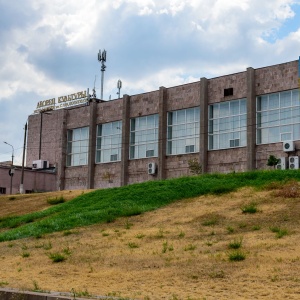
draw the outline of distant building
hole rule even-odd
[[[24,168],[24,193],[43,192],[56,190],[56,175],[53,168],[45,170],[40,170],[37,172],[31,168]],[[6,194],[10,194],[10,186],[12,189],[12,194],[16,194],[20,192],[20,187],[22,172],[21,166],[13,166],[14,172],[12,179],[12,181],[9,172],[11,169],[11,162],[0,162],[0,196]]]
[[[255,69],[249,68],[245,71],[209,79],[201,78],[198,82],[167,88],[161,86],[158,90],[136,95],[124,95],[123,98],[107,101],[91,98],[88,93],[79,93],[39,102],[35,114],[29,116],[27,154],[27,167],[36,167],[35,173],[39,168],[56,167],[56,189],[82,189],[115,187],[144,181],[177,177],[190,174],[188,160],[197,159],[201,165],[203,173],[222,172],[240,172],[248,170],[265,169],[268,157],[272,154],[281,159],[278,168],[299,168],[300,134],[299,67],[299,60],[281,64]]]

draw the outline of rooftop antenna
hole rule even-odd
[[[117,91],[118,97],[119,99],[120,97],[120,91],[122,87],[122,81],[119,79],[117,83],[118,93]]]
[[[106,63],[106,50],[103,50],[101,54],[101,50],[99,50],[98,56],[98,60],[101,64],[101,70],[102,74],[101,81],[101,100],[103,100],[103,90],[104,76],[104,72],[106,67],[104,63],[105,61]]]

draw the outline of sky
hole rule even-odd
[[[169,87],[197,81],[202,77],[210,78],[243,71],[248,67],[258,68],[296,60],[300,54],[300,0],[85,0],[0,0],[0,161],[10,161],[13,146],[16,164],[21,164],[23,148],[24,126],[29,115],[33,113],[39,101],[67,95],[95,87],[98,99],[100,98],[101,74],[98,52],[105,49],[107,53],[103,96],[104,100],[114,99],[118,98],[117,81],[122,80],[121,97],[124,93],[130,95],[158,90],[160,86]]]

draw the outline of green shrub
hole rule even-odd
[[[274,226],[276,227],[271,227],[270,230],[275,233],[276,233],[276,238],[278,238],[278,239],[283,237],[284,236],[288,235],[288,230],[286,229],[282,229],[278,227]]]
[[[246,256],[247,255],[243,252],[239,250],[229,253],[229,257],[228,255],[230,261],[240,261],[245,260]]]
[[[62,262],[66,260],[66,257],[60,253],[56,252],[57,253],[51,253],[48,255],[51,260],[55,263]]]
[[[245,205],[242,207],[241,206],[242,213],[246,213],[253,214],[257,212],[258,211],[257,206],[257,204],[253,202],[252,203]]]
[[[230,242],[228,247],[231,249],[239,249],[242,245],[242,238],[238,238],[240,239],[235,239],[234,241]]]
[[[61,197],[49,198],[47,199],[47,203],[51,205],[55,205],[60,204],[65,202],[65,200],[63,196],[59,196]]]

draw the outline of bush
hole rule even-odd
[[[232,261],[240,261],[245,260],[246,256],[246,254],[244,252],[240,251],[236,251],[229,253],[229,260]]]
[[[242,207],[241,206],[242,213],[248,213],[252,214],[257,212],[257,204],[253,202],[252,203],[245,205]]]
[[[61,262],[62,262],[66,260],[66,257],[63,255],[57,252],[55,253],[51,253],[50,252],[49,257],[54,263]]]
[[[51,205],[56,205],[62,203],[66,202],[65,201],[64,197],[63,196],[59,196],[61,197],[49,198],[47,199],[47,203]]]

